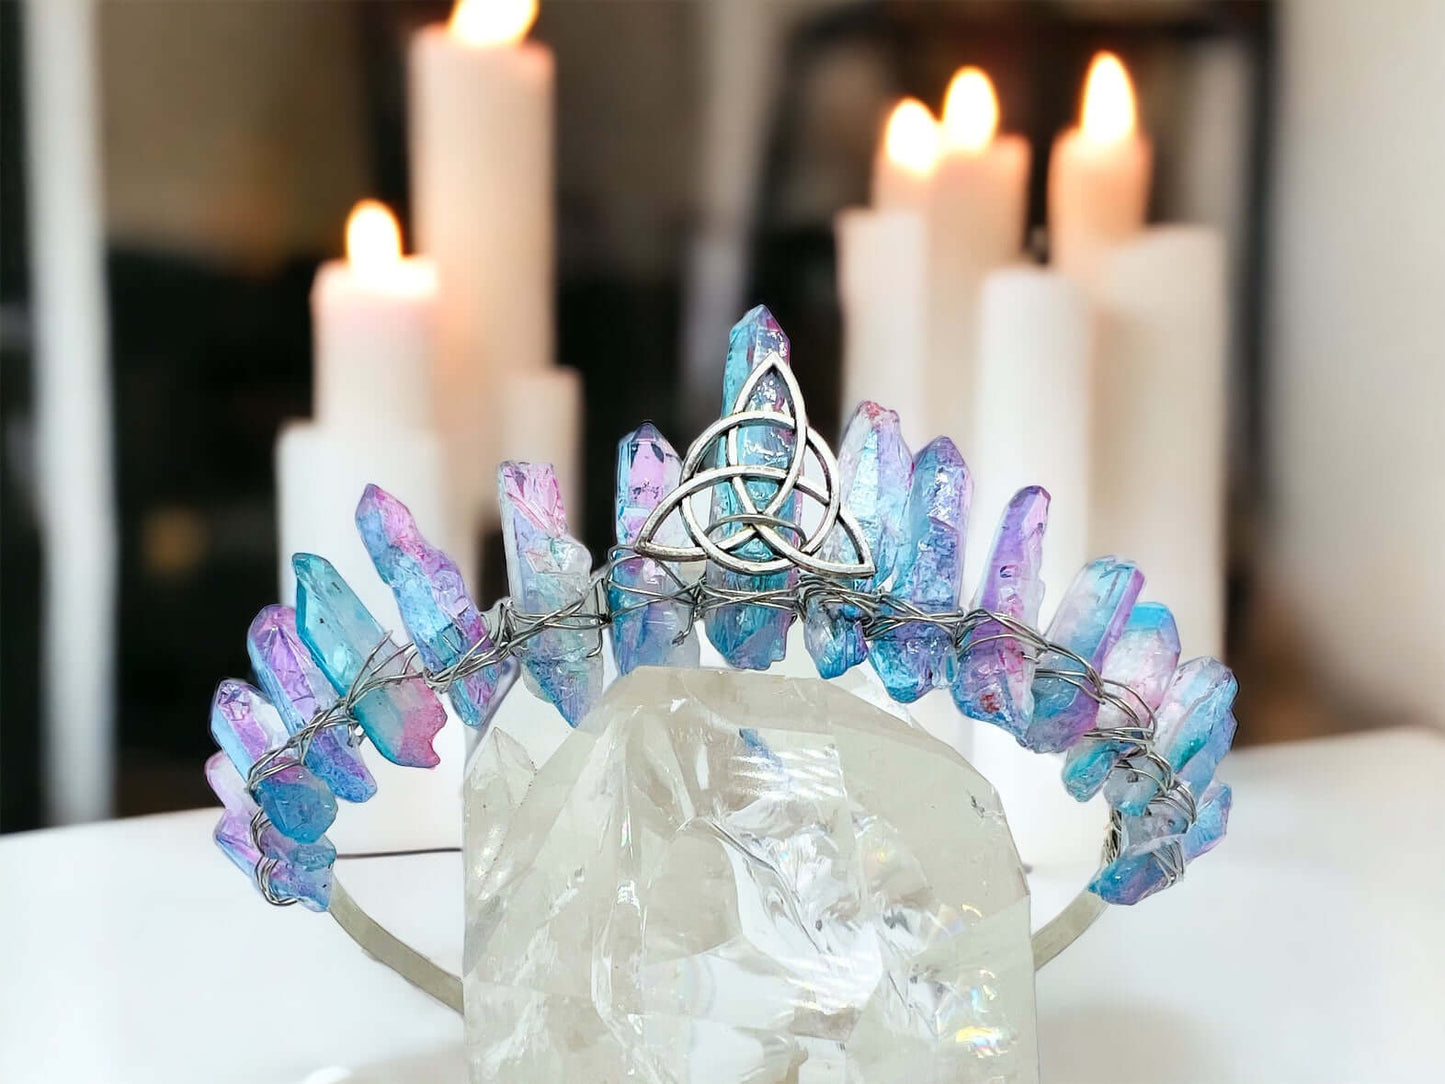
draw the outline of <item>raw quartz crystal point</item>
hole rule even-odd
[[[335,691],[345,694],[364,674],[390,676],[408,673],[408,666],[385,631],[329,562],[314,554],[297,553],[291,560],[297,579],[297,624],[302,639]],[[391,762],[408,767],[435,767],[440,761],[432,742],[447,720],[445,710],[422,676],[414,675],[376,687],[358,699],[353,708],[354,717],[379,752]]]
[[[1092,561],[1080,571],[1064,596],[1047,632],[1047,639],[1068,649],[1098,670],[1121,635],[1145,578],[1134,564],[1111,556]],[[1037,752],[1060,752],[1068,749],[1095,724],[1099,703],[1088,693],[1062,677],[1038,676],[1033,684],[1034,712],[1021,744]],[[1040,661],[1041,666],[1065,672],[1082,673],[1076,661],[1063,655],[1045,652]]]
[[[709,610],[704,623],[708,639],[732,666],[742,669],[765,669],[785,656],[787,633],[793,619],[793,611],[753,604],[732,604]],[[789,340],[766,306],[755,306],[732,329],[724,371],[722,414],[729,413],[752,370],[775,356],[784,364],[790,364],[791,352]],[[738,429],[739,463],[785,468],[792,457],[794,434],[768,425],[744,425]],[[765,591],[787,588],[798,578],[795,569],[766,575],[748,575],[729,571],[709,561],[705,574],[708,582],[732,590]],[[771,374],[760,381],[745,409],[791,413],[784,384]],[[711,516],[713,523],[741,512],[736,495],[727,484],[713,489]],[[762,511],[777,491],[775,483],[759,480],[746,483],[753,503]],[[750,559],[766,558],[771,555],[761,540],[755,539],[739,549],[738,556]],[[783,519],[796,522],[798,500],[795,494],[776,513]],[[721,528],[712,537],[720,542],[743,528],[737,525]],[[717,463],[722,464],[723,449],[719,447]]]
[[[313,842],[302,843],[282,835],[273,824],[265,823],[258,834],[262,853],[266,856],[307,871],[327,869],[335,863],[336,849],[324,835]],[[250,824],[258,808],[240,775],[224,752],[216,752],[205,762],[205,775],[211,788],[228,812],[243,818]]]
[[[269,751],[283,746],[289,736],[276,710],[256,687],[228,678],[218,685],[212,701],[210,724],[213,737],[242,777],[247,779],[254,764]],[[255,798],[272,823],[286,837],[305,843],[317,841],[335,819],[337,808],[335,796],[314,773],[291,757],[285,766],[261,779],[254,788]]]
[[[965,715],[1000,726],[1021,740],[1033,713],[1034,651],[1029,645],[1012,638],[1009,628],[997,620],[984,620],[964,638],[951,691],[956,705]],[[996,533],[986,571],[972,606],[1014,619],[1031,628],[1035,626],[1045,587],[1041,577],[1042,553],[1051,496],[1042,487],[1032,486],[1019,491],[1009,502]]]
[[[698,666],[699,647],[689,603],[673,600],[650,600],[650,596],[673,593],[685,584],[677,564],[639,556],[623,557],[610,573],[608,588],[609,604],[612,614],[612,645],[619,673],[625,675],[639,666]],[[618,447],[616,489],[616,543],[621,547],[631,546],[655,506],[679,484],[681,464],[676,452],[650,421],[620,440]],[[661,544],[684,547],[689,542],[679,513],[674,513],[665,520],[654,539]]]
[[[947,746],[824,681],[717,670],[643,668],[620,681],[532,779],[523,755],[499,747],[485,767],[476,756],[466,793],[468,906],[464,975],[468,1056],[472,1081],[544,1084],[635,1080],[673,1084],[1035,1081],[1034,985],[1026,882],[997,798],[987,782]]]
[[[1191,861],[1214,847],[1224,837],[1232,802],[1232,794],[1228,785],[1216,784],[1205,793],[1199,805],[1196,822],[1181,835],[1129,838],[1126,827],[1126,846],[1120,855],[1100,871],[1090,885],[1090,889],[1106,902],[1113,904],[1133,904],[1170,885],[1170,872],[1176,860]]]
[[[926,446],[915,458],[904,518],[905,535],[900,546],[892,592],[926,612],[946,612],[957,608],[962,578],[968,512],[972,493],[972,480],[958,450],[950,439],[941,436]],[[872,645],[870,660],[892,698],[909,704],[932,689],[949,685],[954,676],[954,647],[950,631],[925,622],[909,622],[879,636]]]
[[[310,910],[321,912],[327,910],[333,883],[332,866],[311,868],[280,862],[270,869],[269,882],[277,897],[297,899]],[[228,809],[223,815],[214,832],[214,840],[231,861],[255,883],[257,868],[264,857],[256,848],[251,837],[249,818]]]
[[[591,557],[586,547],[568,534],[559,485],[550,465],[506,461],[499,467],[499,497],[511,602],[520,613],[539,617],[586,599],[591,589]],[[597,630],[553,627],[520,643],[519,649],[529,689],[556,706],[567,722],[575,728],[600,697],[604,677]]]
[[[875,591],[889,582],[899,552],[913,460],[902,436],[898,414],[866,400],[857,407],[845,430],[838,459],[841,504],[855,516],[872,553],[876,570],[873,577],[853,580],[851,585],[860,591]],[[836,678],[866,658],[867,650],[858,608],[846,603],[826,602],[814,597],[808,600],[805,615],[805,644],[822,678]],[[821,556],[834,561],[852,561],[858,558],[841,527],[836,527],[824,544]]]
[[[406,506],[375,484],[366,486],[355,513],[356,525],[379,576],[392,589],[403,623],[427,669],[437,671],[454,665],[474,649],[491,650],[493,643],[483,617],[468,592],[462,575],[454,560],[425,540]],[[457,680],[448,690],[451,701],[462,721],[473,727],[485,727],[515,675],[515,664],[509,659]]]
[[[1180,656],[1180,642],[1174,618],[1166,606],[1151,602],[1135,606],[1117,643],[1107,656],[1101,672],[1112,693],[1120,696],[1136,714],[1135,718],[1114,704],[1101,704],[1095,728],[1148,727],[1151,713],[1159,707]],[[1070,748],[1063,771],[1063,781],[1070,795],[1082,802],[1094,796],[1128,747],[1118,741],[1085,739]]]
[[[264,608],[251,623],[247,639],[248,654],[260,686],[279,713],[288,734],[296,734],[320,712],[332,706],[338,697],[302,642],[296,627],[295,610],[288,606],[274,605]],[[311,740],[304,762],[343,800],[363,803],[375,794],[377,786],[362,757],[360,749],[352,745],[345,725],[318,730]]]

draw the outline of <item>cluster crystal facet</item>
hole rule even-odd
[[[708,639],[731,665],[744,669],[764,669],[785,657],[787,633],[793,619],[792,609],[740,603],[716,607],[706,614],[704,624]],[[756,306],[732,328],[725,367],[722,412],[730,414],[751,372],[771,359],[790,365],[790,342],[766,306]],[[752,424],[737,427],[738,464],[785,468],[792,457],[797,434],[770,425]],[[796,569],[763,575],[746,575],[709,563],[705,573],[708,581],[728,590],[764,591],[784,589],[797,581]],[[723,541],[742,529],[740,524],[723,522],[740,513],[737,495],[726,485],[713,490],[711,515],[715,541]],[[772,373],[760,379],[745,409],[789,413],[788,396],[782,382]],[[746,483],[750,498],[760,509],[765,508],[778,491],[776,483],[756,479]],[[739,556],[750,559],[766,558],[767,550],[761,540],[755,539],[739,548]],[[796,522],[798,497],[792,493],[775,514],[782,520]],[[718,464],[724,461],[723,449],[718,448]]]
[[[1106,556],[1090,563],[1080,571],[1064,596],[1048,630],[1048,638],[1098,669],[1120,636],[1143,585],[1143,576],[1134,563]],[[1034,714],[1024,734],[1023,744],[1036,752],[1058,752],[1066,750],[1094,725],[1098,712],[1098,701],[1065,677],[1042,675],[1034,680]],[[1067,673],[1082,673],[1076,660],[1054,652],[1044,654],[1040,665]]]
[[[546,615],[586,599],[592,590],[591,556],[584,545],[569,535],[559,486],[551,465],[507,461],[499,469],[499,494],[503,536],[512,602],[523,614]],[[597,630],[555,627],[527,639],[520,647],[528,688],[555,705],[570,725],[577,726],[601,695],[603,673]]]
[[[1033,1081],[1036,1077],[1032,960],[1026,883],[997,798],[985,780],[945,745],[825,682],[719,671],[646,668],[623,679],[532,779],[516,754],[498,753],[468,790],[467,1046],[473,1080],[520,1084],[632,1080],[692,1084],[751,1082]]]
[[[291,559],[297,580],[297,623],[300,636],[329,682],[338,693],[345,693],[364,675],[396,676],[408,673],[408,664],[388,635],[328,560],[312,554],[298,553]],[[440,761],[432,742],[447,720],[444,708],[422,676],[417,674],[379,686],[361,696],[353,706],[354,717],[380,753],[392,762],[404,766],[435,767]]]
[[[845,430],[838,459],[841,504],[854,515],[873,556],[876,571],[872,577],[852,581],[852,586],[861,591],[875,590],[890,582],[902,539],[904,514],[912,471],[912,457],[903,439],[898,414],[866,400],[858,405]],[[815,596],[809,600],[805,613],[805,644],[822,678],[835,678],[865,659],[868,651],[857,606],[851,604],[825,601]],[[838,563],[858,559],[844,531],[836,527],[824,544],[822,556]]]
[[[1033,682],[1035,663],[1032,649],[1012,636],[1009,627],[996,620],[983,620],[963,638],[952,692],[955,704],[965,715],[1000,726],[1017,738],[1022,738],[1033,713]],[[1008,503],[996,533],[988,564],[973,607],[1008,617],[1031,628],[1036,624],[1045,586],[1041,578],[1042,551],[1050,501],[1048,491],[1034,485],[1019,491]]]
[[[454,665],[470,652],[491,650],[493,644],[485,622],[468,592],[460,569],[448,555],[430,544],[420,532],[407,506],[376,485],[367,485],[356,511],[356,525],[379,576],[392,590],[404,625],[426,667],[434,672]],[[473,727],[485,727],[515,673],[515,664],[509,659],[457,680],[449,689],[450,700],[463,721]]]
[[[678,564],[639,556],[622,557],[609,575],[608,597],[612,615],[612,645],[619,673],[625,674],[642,665],[697,666],[700,646],[693,628],[692,608],[685,602],[653,597],[676,592],[685,582]],[[680,460],[674,449],[650,422],[619,441],[616,486],[616,541],[621,548],[631,546],[654,507],[680,482]],[[687,534],[678,512],[667,517],[655,536],[657,543],[673,546],[686,545]]]
[[[288,734],[297,734],[318,714],[336,703],[336,693],[302,642],[296,627],[295,612],[290,606],[274,605],[264,608],[253,621],[247,637],[248,654],[260,686],[279,713]],[[376,783],[363,759],[360,749],[351,743],[347,727],[341,726],[319,729],[310,742],[304,761],[340,798],[353,802],[364,802],[376,793]]]
[[[1090,885],[1090,890],[1110,904],[1133,904],[1168,886],[1184,865],[1214,847],[1224,837],[1232,802],[1232,791],[1227,785],[1217,784],[1207,790],[1200,802],[1195,822],[1180,835],[1152,835],[1148,830],[1131,832],[1126,826],[1126,846],[1119,856],[1100,871]]]
[[[939,437],[927,445],[915,458],[904,518],[905,533],[899,551],[892,593],[925,612],[946,612],[957,608],[962,579],[967,521],[973,482],[960,453],[948,437]],[[905,703],[913,702],[933,688],[948,687],[954,676],[954,645],[949,631],[928,622],[912,621],[880,635],[872,646],[869,659],[892,698]]]
[[[212,701],[210,720],[211,734],[241,776],[248,776],[254,764],[267,753],[284,745],[289,736],[276,710],[256,687],[228,678],[218,685]],[[326,785],[304,765],[292,759],[277,770],[266,774],[255,786],[255,799],[278,830],[285,836],[304,842],[316,841],[334,821],[337,812],[336,799]]]

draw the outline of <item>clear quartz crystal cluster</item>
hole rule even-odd
[[[985,780],[944,744],[825,682],[703,669],[642,668],[618,683],[536,774],[516,743],[497,731],[473,758],[467,783],[467,924],[464,983],[472,1080],[535,1084],[569,1081],[675,1084],[1029,1081],[1036,1079],[1033,974],[1026,881],[996,796]]]

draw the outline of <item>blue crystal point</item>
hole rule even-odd
[[[397,647],[330,562],[317,555],[298,553],[291,560],[297,579],[297,622],[300,636],[328,681],[339,694],[348,691],[363,673],[390,676],[408,673],[407,663],[399,656]],[[422,677],[415,675],[372,689],[355,702],[354,716],[381,755],[402,766],[432,767],[441,762],[431,743],[447,720],[443,706]]]
[[[612,646],[619,673],[623,675],[642,665],[696,667],[699,662],[699,644],[693,628],[692,608],[684,601],[654,599],[656,595],[674,593],[685,583],[679,565],[638,556],[620,557],[608,579],[609,606],[612,613]],[[678,454],[650,421],[619,441],[617,459],[615,537],[619,547],[631,547],[653,509],[680,483],[681,465]],[[661,544],[681,547],[689,542],[680,514],[675,512],[665,520],[653,538]]]
[[[1134,904],[1170,884],[1169,871],[1176,860],[1191,861],[1210,850],[1224,837],[1232,804],[1232,792],[1228,786],[1218,784],[1210,788],[1199,805],[1195,823],[1183,834],[1128,840],[1122,853],[1099,872],[1088,888],[1107,903],[1125,905]]]
[[[592,589],[590,552],[568,533],[560,489],[551,465],[507,461],[500,465],[498,476],[502,529],[512,604],[523,614],[543,616],[586,599]],[[519,647],[528,687],[555,705],[570,725],[577,726],[601,696],[603,675],[596,630],[553,627],[522,642]]]
[[[905,533],[899,551],[892,593],[925,612],[940,613],[957,609],[961,586],[968,512],[972,493],[972,479],[953,441],[942,436],[929,443],[915,458],[904,518]],[[869,658],[890,695],[901,702],[913,702],[931,689],[948,686],[954,675],[954,651],[951,633],[936,625],[914,620],[881,635],[873,643]]]
[[[271,869],[270,886],[279,897],[297,899],[310,910],[321,912],[327,910],[333,885],[333,871],[331,866],[310,869],[282,862]],[[254,881],[257,866],[264,856],[256,848],[251,838],[249,818],[227,809],[214,831],[215,842],[234,865]]]
[[[266,823],[259,833],[261,852],[266,856],[305,870],[314,871],[327,868],[334,864],[336,857],[335,846],[323,835],[313,842],[300,842],[285,836],[271,823]],[[244,818],[248,826],[259,810],[244,782],[225,752],[216,752],[205,762],[205,774],[213,793],[220,799],[227,810]]]

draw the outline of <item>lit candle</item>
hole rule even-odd
[[[928,389],[932,430],[950,435],[970,462],[975,447],[973,428],[977,385],[979,301],[982,282],[989,272],[1019,259],[1026,222],[1030,148],[1023,136],[998,134],[1000,111],[994,88],[986,73],[975,67],[964,67],[956,73],[946,94],[940,131],[941,151],[931,178],[928,208]]]
[[[523,40],[536,16],[537,0],[460,0],[448,24],[425,27],[411,45],[409,103],[413,205],[420,250],[436,260],[440,283],[441,319],[436,405],[439,427],[449,442],[458,502],[474,517],[494,508],[497,453],[497,377],[502,370],[539,370],[550,364],[553,356],[553,56],[545,46]]]
[[[915,98],[904,98],[894,107],[887,121],[875,158],[872,185],[872,204],[879,209],[910,209],[925,213],[929,199],[929,190],[940,149],[939,126],[926,106]]]
[[[1134,95],[1127,72],[1117,57],[1104,51],[1094,57],[1087,76],[1079,126],[1060,134],[1054,143],[1050,165],[1048,195],[1051,259],[1057,268],[1076,277],[1092,290],[1097,280],[1103,253],[1111,246],[1129,239],[1142,229],[1146,214],[1153,156],[1149,140],[1138,131]]]

